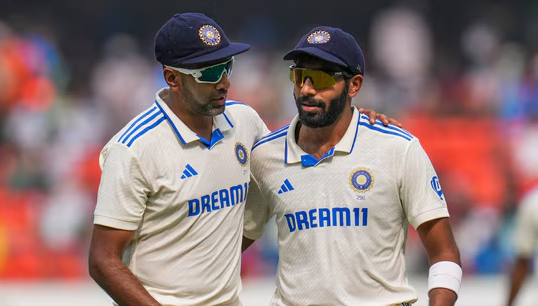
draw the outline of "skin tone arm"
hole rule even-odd
[[[507,306],[511,306],[513,305],[520,290],[523,284],[527,277],[529,269],[530,263],[530,258],[521,256],[518,256],[515,262],[514,269],[511,276],[511,282],[509,295],[508,299]]]
[[[122,262],[122,255],[125,247],[131,240],[133,236],[133,232],[106,227],[98,225],[94,225],[93,234],[89,254],[89,271],[90,275],[96,282],[101,287],[113,298],[115,302],[122,306],[161,306],[147,291],[127,267]]]
[[[454,239],[448,218],[441,218],[426,222],[420,225],[417,230],[425,248],[431,265],[441,261],[451,261],[456,263],[461,266],[459,250]],[[456,293],[448,289],[442,288],[434,288],[429,293],[429,306],[453,306],[457,299]]]

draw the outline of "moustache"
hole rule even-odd
[[[305,104],[309,106],[314,106],[318,107],[325,108],[325,103],[321,101],[317,100],[312,97],[306,96],[301,96],[296,99],[297,104]]]

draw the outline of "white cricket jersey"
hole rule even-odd
[[[123,261],[152,296],[163,305],[204,305],[241,305],[238,297],[241,289],[240,264],[244,204],[250,180],[250,151],[254,143],[267,133],[268,129],[255,111],[247,105],[233,101],[228,101],[225,112],[214,117],[212,137],[210,141],[202,139],[193,132],[175,115],[161,98],[168,89],[163,89],[157,93],[155,103],[125,126],[102,150],[100,158],[102,173],[94,219],[95,224],[136,232],[134,238],[125,251]]]
[[[294,137],[298,116],[288,125],[267,135],[254,146],[252,152],[252,180],[246,205],[244,235],[252,240],[260,238],[266,223],[274,214],[278,231],[279,260],[276,283],[277,287],[271,305],[285,306],[324,305],[375,306],[400,305],[418,300],[416,292],[408,283],[404,255],[405,245],[409,224],[416,228],[426,221],[449,216],[446,203],[435,171],[429,159],[416,138],[405,130],[392,126],[385,127],[379,122],[370,126],[368,117],[353,107],[353,116],[346,133],[339,143],[319,160],[303,151],[297,144]]]
[[[516,217],[516,225],[514,235],[514,242],[516,254],[526,257],[531,257],[533,253],[538,245],[538,186],[525,194],[518,209]]]

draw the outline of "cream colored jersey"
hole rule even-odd
[[[269,134],[258,142],[252,149],[252,180],[246,206],[244,235],[252,240],[260,238],[266,223],[274,215],[277,222],[279,258],[275,292],[271,305],[285,306],[298,305],[332,305],[367,306],[406,305],[417,300],[417,293],[408,283],[404,255],[408,224],[416,228],[426,221],[449,216],[444,196],[432,164],[416,138],[405,130],[392,126],[385,127],[380,123],[369,125],[369,118],[354,108],[352,120],[342,140],[319,160],[301,150],[294,137],[298,117],[290,125]]]
[[[527,193],[522,200],[517,213],[516,220],[516,226],[514,234],[514,241],[516,254],[526,257],[531,257],[538,246],[538,186]]]
[[[134,239],[124,252],[124,262],[152,296],[163,305],[204,305],[240,305],[239,294],[241,289],[240,264],[244,204],[250,180],[250,152],[253,144],[269,131],[256,112],[247,105],[233,101],[228,101],[225,112],[214,118],[214,128],[211,140],[202,139],[192,131],[175,115],[161,98],[168,89],[163,89],[157,95],[156,101],[153,105],[130,122],[102,150],[100,158],[102,173],[94,219],[95,224],[126,230],[134,231]]]

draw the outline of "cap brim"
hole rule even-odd
[[[216,61],[240,54],[249,50],[251,45],[239,43],[231,43],[226,47],[210,53],[181,62],[181,64],[197,64]]]
[[[285,54],[283,58],[285,60],[292,60],[296,59],[299,55],[303,54],[307,54],[318,58],[325,61],[340,65],[340,66],[347,67],[345,63],[337,57],[329,53],[317,48],[313,47],[306,47],[304,48],[300,48],[292,50]]]

